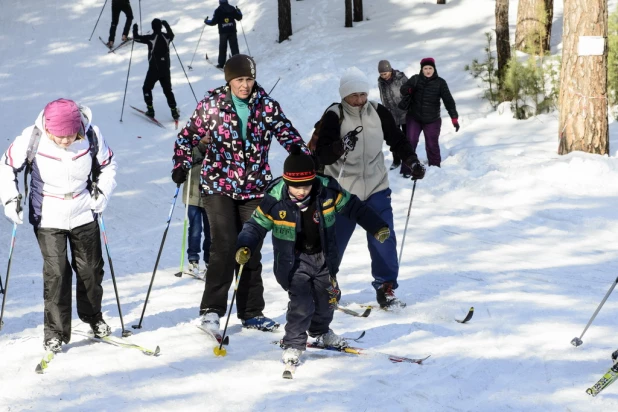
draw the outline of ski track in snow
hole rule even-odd
[[[269,343],[282,337],[288,296],[273,280],[270,235],[262,250],[266,314],[283,325],[275,334],[243,330],[233,312],[229,329],[231,343],[226,358],[214,357],[214,343],[195,326],[204,283],[172,276],[178,269],[184,212],[183,199],[178,199],[141,330],[130,328],[139,321],[175,188],[169,177],[174,136],[172,120],[159,85],[153,90],[156,115],[166,130],[128,113],[130,104],[143,108],[141,87],[147,68],[147,48],[137,43],[134,48],[124,113],[119,123],[130,50],[127,46],[110,55],[95,37],[108,35],[111,8],[107,5],[91,42],[87,41],[102,3],[89,0],[70,2],[33,0],[4,6],[0,15],[0,123],[3,127],[2,149],[36,118],[47,102],[62,96],[87,104],[118,159],[118,186],[104,216],[126,328],[135,332],[128,340],[152,349],[162,347],[157,358],[91,341],[76,335],[43,375],[33,373],[43,354],[42,260],[30,225],[19,226],[0,342],[0,410],[175,410],[492,411],[581,411],[618,409],[618,386],[611,386],[594,400],[584,392],[609,368],[611,352],[616,349],[617,297],[611,296],[577,349],[568,342],[581,331],[617,275],[618,169],[615,149],[608,158],[581,153],[557,156],[557,112],[518,122],[505,110],[493,113],[479,97],[482,92],[463,66],[483,54],[484,32],[494,29],[494,0],[460,0],[439,6],[428,0],[364,0],[365,20],[349,30],[343,27],[343,3],[330,0],[292,1],[294,37],[278,45],[277,10],[272,0],[240,1],[245,34],[257,63],[257,81],[268,90],[282,77],[273,94],[306,141],[327,104],[338,101],[339,76],[354,64],[371,78],[370,99],[378,99],[376,62],[386,59],[409,76],[418,72],[421,57],[435,56],[439,74],[446,79],[457,103],[462,128],[456,134],[443,108],[442,169],[430,168],[424,180],[418,182],[407,232],[397,294],[409,307],[391,314],[375,309],[368,318],[355,318],[336,311],[332,329],[349,337],[368,331],[357,347],[410,357],[432,356],[422,365],[392,364],[381,357],[360,357],[325,351],[307,351],[292,381],[282,379],[281,349]],[[212,15],[218,1],[152,0],[142,5],[143,32],[155,16],[169,21],[177,37],[174,42],[186,68],[191,59],[206,15]],[[364,232],[359,228],[351,240],[339,274],[344,303],[358,311],[361,304],[375,304]],[[223,74],[203,60],[204,51],[216,59],[218,44],[217,28],[206,28],[189,77],[198,98],[224,82]],[[400,245],[413,184],[390,173],[396,234]],[[195,100],[172,48],[172,81],[183,122],[194,112]],[[122,332],[106,257],[103,311],[116,336]],[[12,226],[0,218],[0,270],[4,281]],[[560,52],[562,1],[555,1],[553,49]],[[269,159],[275,175],[280,173],[286,152],[274,141]],[[518,2],[511,2],[510,17],[513,38]],[[610,122],[610,149],[618,143],[616,125]],[[476,309],[469,324],[457,324],[472,305]],[[88,329],[73,311],[74,329]],[[240,52],[248,52],[239,26]],[[417,154],[426,161],[422,139]],[[135,22],[139,21],[137,2],[133,2]],[[386,163],[393,160],[385,145]]]

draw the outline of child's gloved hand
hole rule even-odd
[[[374,235],[374,236],[380,243],[384,243],[390,236],[390,231],[388,227],[384,227],[380,229]]]
[[[330,277],[330,284],[331,284],[327,289],[329,296],[329,308],[332,309],[336,309],[338,305],[338,303],[341,298],[341,291],[338,285],[336,278],[332,277]]]
[[[251,252],[249,248],[247,247],[242,247],[237,250],[237,251],[235,255],[236,262],[241,265],[245,264],[249,261],[251,256]]]

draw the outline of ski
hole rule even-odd
[[[217,65],[209,59],[209,58],[206,52],[205,57],[206,61],[212,65],[214,67],[222,72],[224,72],[224,69],[222,68],[217,67]]]
[[[165,129],[165,126],[153,117],[148,116],[147,117],[146,112],[131,105],[130,106],[131,108],[140,113],[147,119],[156,125],[160,127]]]
[[[463,324],[467,323],[472,317],[474,313],[474,307],[471,307],[463,320],[455,319],[458,323],[462,323]]]
[[[297,364],[296,364],[289,362],[285,364],[285,368],[282,375],[282,378],[287,379],[293,379],[293,375],[295,372]]]
[[[327,350],[362,356],[380,356],[386,358],[393,363],[406,363],[421,364],[430,357],[430,355],[423,358],[411,358],[388,354],[357,347],[350,347],[340,348],[325,346],[316,342],[307,342],[307,348],[312,349]],[[281,341],[273,341],[270,343],[281,346]]]
[[[196,325],[197,327],[198,328],[204,332],[213,339],[217,341],[221,345],[222,335],[218,333],[215,333],[209,329],[205,328],[200,325]],[[223,343],[224,347],[229,345],[229,336],[225,336],[225,340],[224,338]]]
[[[83,336],[93,341],[106,343],[114,346],[119,347],[130,349],[136,349],[140,351],[144,354],[150,356],[158,356],[160,352],[159,346],[156,346],[155,350],[148,349],[136,344],[128,342],[112,336],[107,336],[100,338],[98,338],[91,334],[80,331],[73,331],[73,333],[78,335]]]
[[[108,53],[113,53],[115,52],[122,47],[130,43],[133,39],[131,38],[127,38],[127,40],[123,42],[122,42],[117,46],[110,49]]]
[[[55,353],[51,351],[46,351],[45,355],[37,365],[35,369],[35,372],[39,374],[43,374],[46,368],[47,369],[48,367],[50,362],[54,359]]]
[[[600,378],[596,384],[586,390],[586,393],[594,397],[596,396],[603,390],[614,382],[614,381],[618,380],[618,363],[616,363]]]
[[[99,39],[108,50],[108,53],[114,51],[107,45],[107,41],[106,43],[99,35]]]
[[[347,341],[353,341],[357,342],[362,339],[365,335],[365,331],[363,331],[357,338],[345,337],[342,338],[346,340]]]
[[[199,280],[205,282],[205,277],[206,276],[202,277],[191,272],[183,272],[184,275],[187,275],[197,280]]]
[[[430,357],[430,356],[423,358],[409,358],[396,355],[385,354],[380,352],[372,351],[363,348],[353,347],[338,348],[325,346],[316,342],[307,342],[307,348],[327,350],[342,352],[350,354],[367,356],[378,355],[388,358],[392,363],[408,363],[423,364],[421,363]]]
[[[365,311],[361,313],[339,306],[336,308],[342,312],[355,317],[361,317],[365,318],[369,316],[372,310],[372,307],[369,307],[364,310]]]

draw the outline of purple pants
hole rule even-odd
[[[439,119],[433,122],[425,124],[419,122],[409,115],[406,117],[407,131],[407,137],[415,151],[418,144],[421,131],[422,131],[425,137],[426,152],[429,166],[436,166],[440,167],[441,160],[439,143],[439,139],[442,121]],[[404,164],[401,165],[401,174],[410,174],[411,170]]]

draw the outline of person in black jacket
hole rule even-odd
[[[126,20],[124,28],[122,34],[122,41],[126,43],[129,32],[131,27],[131,23],[133,19],[132,8],[131,10],[130,0],[112,0],[112,18],[109,35],[107,46],[111,49],[114,44],[116,29],[119,22],[120,13],[122,12],[126,15]]]
[[[149,68],[143,86],[143,93],[145,102],[147,106],[146,115],[154,118],[155,112],[154,113],[152,91],[157,81],[159,81],[167,100],[168,106],[170,107],[172,116],[176,121],[179,117],[176,101],[172,90],[170,68],[169,44],[174,38],[174,34],[166,21],[156,18],[151,22],[153,33],[148,35],[138,35],[138,25],[134,23],[133,30],[134,41],[148,45],[148,54]],[[162,33],[162,27],[165,27],[166,33]]]
[[[239,54],[239,50],[237,36],[237,32],[235,20],[242,21],[242,14],[238,6],[234,7],[229,4],[227,0],[219,0],[220,5],[215,11],[212,19],[206,18],[203,23],[211,26],[218,25],[218,29],[220,38],[219,49],[218,63],[216,67],[222,69],[226,63],[227,47],[229,41],[232,56]]]
[[[439,137],[441,128],[440,105],[440,98],[443,101],[455,129],[459,131],[458,117],[455,102],[444,79],[438,76],[434,59],[430,57],[422,59],[420,63],[421,67],[420,73],[411,77],[400,89],[401,95],[405,97],[411,94],[411,102],[406,120],[408,138],[415,150],[418,143],[421,131],[424,133],[429,166],[440,166],[441,161],[439,143]],[[402,174],[409,176],[412,171],[402,164]]]

